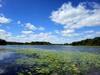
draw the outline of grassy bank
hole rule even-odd
[[[16,60],[16,63],[19,65],[23,66],[23,68],[19,70],[18,75],[95,75],[96,72],[99,75],[100,71],[99,73],[100,69],[100,54],[96,54],[84,52],[80,52],[62,51],[56,52],[58,51],[49,51],[43,50],[45,51],[41,50],[43,51],[37,50],[18,50],[17,52],[18,54],[22,54],[26,56],[25,58]]]

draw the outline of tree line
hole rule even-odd
[[[53,44],[49,42],[43,42],[45,41],[41,42],[39,41],[33,42],[24,42],[26,43],[18,42],[9,42],[5,40],[1,39],[0,40],[0,45],[71,45],[76,46],[80,45],[93,46],[100,46],[100,37],[96,37],[92,39],[87,39],[79,41],[73,42],[69,44],[68,43],[62,44]]]
[[[100,46],[100,37],[96,37],[92,39],[87,39],[83,40],[70,43],[71,44],[66,43],[65,45],[73,45],[74,46],[81,45],[85,46],[83,45],[88,46]]]
[[[47,42],[42,41],[44,42],[37,42],[39,41],[33,42],[24,42],[26,43],[18,42],[9,42],[5,40],[1,39],[0,40],[0,45],[51,45],[53,43]]]

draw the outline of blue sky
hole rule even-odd
[[[26,42],[35,41],[46,41],[54,43],[64,43],[68,42],[68,43],[88,38],[93,38],[99,36],[100,36],[100,1],[98,0],[0,0],[0,37],[1,39],[5,39],[8,41]]]

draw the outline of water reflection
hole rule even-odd
[[[92,46],[70,46],[56,45],[8,45],[6,46],[0,46],[0,50],[3,49],[4,50],[8,50],[6,51],[11,50],[15,49],[13,50],[17,49],[33,49],[46,50],[50,50],[63,51],[78,51],[85,52],[83,51],[87,52],[100,53],[100,47]]]
[[[1,52],[0,53],[0,60],[2,60],[6,58],[9,58],[13,53],[14,52],[3,51]]]
[[[87,52],[100,53],[100,47],[94,47],[90,46],[92,47],[84,46],[67,46],[53,45],[33,45],[35,46],[31,45],[9,45],[5,46],[0,46],[0,75],[17,75],[15,74],[17,66],[15,63],[15,61],[19,58],[27,58],[27,56],[25,56],[17,54],[16,53],[15,51],[17,50],[26,49],[32,49],[45,50],[49,50],[53,51],[51,50],[62,51],[78,51],[85,52],[83,51]]]

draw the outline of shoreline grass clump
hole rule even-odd
[[[84,52],[80,52],[68,51],[58,51],[57,53],[57,51],[39,50],[18,50],[17,53],[20,54],[27,56],[27,58],[24,58],[16,60],[16,64],[21,65],[23,65],[24,68],[19,71],[18,74],[19,75],[95,75],[95,73],[98,73],[98,75],[99,75],[100,72],[99,72],[100,70],[100,54],[96,54]]]

